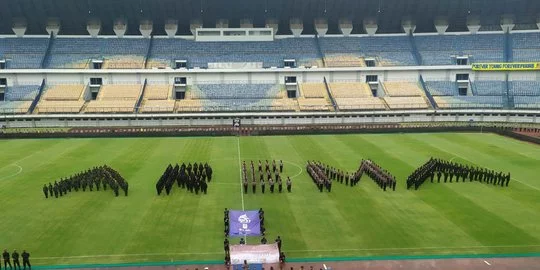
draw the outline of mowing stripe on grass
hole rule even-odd
[[[328,257],[306,258],[289,259],[288,262],[327,262],[331,261],[335,262],[340,261],[366,261],[389,260],[419,260],[452,259],[473,259],[478,258],[482,259],[493,258],[521,258],[540,257],[540,253],[520,253],[516,254],[468,254],[446,255],[422,255],[400,256],[376,256],[354,257]],[[86,264],[66,265],[34,266],[34,269],[48,269],[97,268],[128,267],[162,266],[191,265],[215,265],[222,264],[222,261],[173,261],[169,262],[153,262],[131,263],[103,264]]]
[[[540,247],[540,245],[495,245],[493,246],[475,246],[453,247],[422,247],[388,248],[377,248],[355,249],[338,249],[304,250],[286,250],[287,253],[310,252],[333,252],[356,251],[374,251],[397,250],[421,250],[438,249],[442,250],[465,249],[499,248],[511,248],[534,247]],[[127,254],[114,254],[92,255],[70,256],[41,257],[32,258],[34,260],[66,259],[91,258],[114,257],[122,257],[155,256],[182,255],[205,255],[222,254],[222,252],[189,252],[185,253],[149,253]],[[433,255],[425,255],[428,256],[435,256]]]

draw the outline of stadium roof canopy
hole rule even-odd
[[[517,24],[535,24],[540,8],[540,0],[1,0],[0,5],[0,34],[11,34],[14,18],[25,18],[28,26],[26,34],[46,34],[45,27],[48,17],[60,18],[61,26],[60,34],[71,35],[86,35],[86,23],[90,18],[100,18],[102,25],[102,34],[113,34],[112,26],[115,19],[122,17],[128,20],[128,34],[139,35],[138,24],[142,19],[151,19],[154,24],[154,34],[165,34],[164,23],[166,19],[177,19],[179,24],[179,34],[189,34],[189,22],[193,19],[202,19],[204,27],[214,27],[216,19],[228,19],[230,27],[238,27],[241,19],[252,19],[256,27],[263,27],[267,18],[279,19],[280,25],[280,34],[288,34],[285,30],[290,18],[301,18],[304,22],[304,34],[315,33],[313,19],[318,18],[326,18],[329,23],[329,33],[338,33],[338,22],[340,18],[351,18],[356,29],[352,33],[363,33],[362,21],[368,17],[377,18],[379,33],[392,33],[401,32],[401,19],[407,15],[417,23],[416,32],[435,32],[433,22],[436,17],[443,16],[448,17],[449,27],[448,31],[466,31],[467,16],[471,15],[479,16],[482,25],[498,25],[502,15],[512,14]]]

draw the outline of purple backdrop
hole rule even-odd
[[[230,210],[229,215],[230,225],[229,236],[233,237],[234,236],[261,236],[260,227],[260,222],[259,218],[258,211],[236,211]]]

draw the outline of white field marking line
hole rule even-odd
[[[288,163],[295,166],[296,167],[300,169],[299,173],[298,173],[295,175],[290,177],[291,179],[296,177],[302,174],[303,172],[303,171],[302,167],[295,163],[289,161],[283,160],[284,163]]]
[[[513,180],[523,184],[524,185],[525,185],[533,189],[540,191],[540,188],[533,186],[524,182],[518,180],[514,178],[511,178],[511,180]],[[464,158],[462,157],[464,156],[459,155],[459,159],[460,158],[463,160],[465,160],[473,163],[474,165],[475,163],[468,159]],[[494,170],[488,167],[484,167],[490,170]],[[478,166],[480,165],[475,164]],[[497,171],[496,169],[495,171]]]
[[[237,139],[238,158],[240,177],[239,176],[240,185],[240,190],[242,205],[242,211],[245,211],[245,207],[243,191],[242,174],[242,164],[241,160],[240,141],[240,136],[238,136]],[[245,234],[244,237],[245,244],[247,244],[247,238]]]
[[[507,248],[540,247],[540,245],[502,245],[498,246],[474,246],[452,247],[414,247],[406,248],[408,247],[400,248],[377,248],[355,249],[338,249],[316,250],[287,250],[287,252],[297,253],[300,252],[332,252],[355,251],[375,251],[398,250],[420,250],[439,249],[443,250],[464,249],[471,249],[494,248]]]
[[[0,178],[0,180],[2,180],[10,178],[14,176],[16,176],[20,174],[21,172],[22,174],[23,168],[21,166],[15,163],[8,165],[4,167],[5,169],[5,167],[13,165],[19,168],[19,171],[13,174]]]
[[[484,260],[484,261],[488,266],[492,266],[491,265],[488,261]]]
[[[240,148],[240,137],[237,137],[237,143],[238,157],[239,169],[240,175],[239,179],[240,183],[240,189],[242,205],[242,211],[245,211],[245,206],[243,192],[242,173],[241,153]]]
[[[351,249],[340,249],[318,250],[286,250],[286,252],[290,252],[294,253],[301,252],[333,252],[356,251],[374,251],[397,250],[414,250],[437,249],[445,250],[460,249],[489,248],[509,248],[532,247],[540,247],[540,245],[509,245],[507,246],[479,246],[457,247],[425,247],[413,248],[415,247],[407,248],[385,248]],[[157,256],[180,255],[208,255],[221,254],[224,252],[189,252],[187,253],[150,253],[128,254],[117,254],[95,255],[69,256],[41,257],[33,257],[33,260],[64,259],[90,258],[111,257],[119,257],[142,256]]]

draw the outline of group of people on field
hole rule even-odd
[[[15,250],[10,254],[7,250],[3,250],[2,256],[4,263],[4,269],[8,270],[8,265],[10,269],[14,268],[20,270],[21,268],[20,263],[20,259],[22,256],[23,265],[23,269],[26,269],[27,265],[31,270],[31,265],[29,260],[30,256],[30,254],[25,250],[23,250],[22,254],[20,254]],[[11,262],[11,261],[13,261],[13,266]],[[0,263],[0,267],[1,269],[1,265]]]
[[[192,193],[199,194],[207,194],[208,188],[208,184],[212,179],[213,171],[211,167],[208,163],[199,163],[195,162],[192,166],[191,162],[187,164],[183,163],[180,165],[177,164],[173,167],[170,163],[164,172],[157,182],[156,187],[157,194],[160,195],[163,191],[165,189],[166,194],[169,195],[175,182],[179,188],[186,189]]]
[[[497,172],[486,168],[465,165],[450,161],[447,161],[431,157],[427,162],[415,170],[407,179],[407,189],[413,187],[417,190],[428,178],[433,183],[436,175],[438,183],[443,182],[456,182],[469,180],[469,182],[476,181],[501,186],[508,186],[511,177],[510,173]]]
[[[109,186],[116,196],[119,196],[119,190],[122,189],[126,197],[128,194],[128,190],[129,186],[127,181],[115,170],[107,165],[96,167],[56,181],[54,183],[44,184],[43,191],[45,198],[54,197],[56,198],[64,196],[69,192],[82,190],[84,193],[87,189],[92,192],[95,188],[98,192],[102,187],[105,191]]]
[[[362,160],[360,167],[354,177],[354,178],[359,180],[365,172],[371,179],[375,181],[378,186],[385,191],[390,187],[394,192],[397,184],[395,177],[388,172],[388,171],[384,169],[373,161],[368,159],[369,160]]]
[[[251,187],[252,194],[257,194],[257,186],[260,185],[261,193],[264,194],[268,184],[270,193],[278,192],[283,193],[284,180],[281,175],[284,169],[283,161],[280,159],[278,164],[274,159],[271,164],[267,159],[264,164],[264,172],[263,169],[263,163],[260,159],[257,164],[258,170],[258,174],[255,169],[255,164],[253,160],[250,161],[250,171],[245,161],[242,162],[242,179],[243,191],[246,195]],[[292,192],[292,182],[289,176],[284,183],[288,192]],[[259,183],[257,183],[257,173],[258,175]]]

